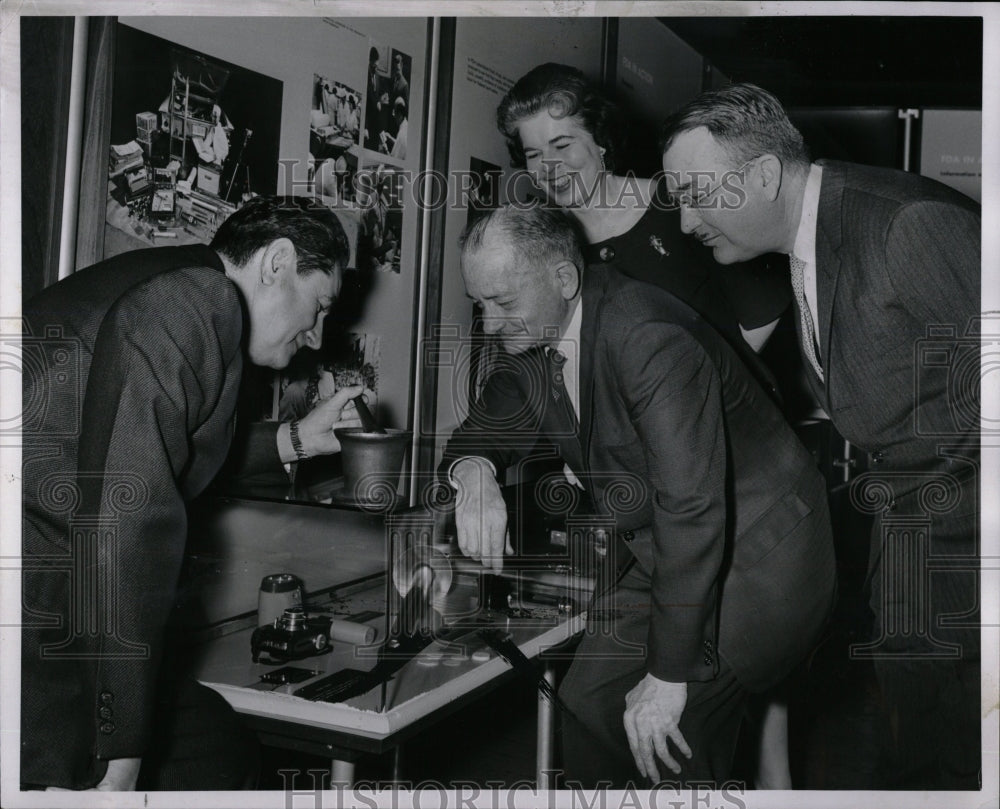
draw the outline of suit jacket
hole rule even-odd
[[[807,369],[811,385],[840,435],[869,454],[870,472],[858,483],[852,499],[858,507],[876,515],[871,562],[873,574],[882,562],[882,521],[909,516],[929,526],[929,554],[965,557],[965,566],[976,565],[978,500],[980,339],[975,319],[980,311],[981,220],[979,204],[944,185],[913,174],[833,161],[820,161],[823,168],[816,236],[818,325],[826,385]],[[941,570],[930,577],[931,606],[935,612],[964,613],[968,630],[959,636],[969,654],[979,644],[974,573]],[[882,607],[882,575],[873,578],[872,603],[878,615]],[[911,566],[922,563],[922,553],[911,553],[897,560]],[[934,621],[931,636],[942,632]]]
[[[30,300],[23,309],[26,322],[24,392],[24,628],[22,638],[22,782],[78,789],[93,786],[103,775],[108,758],[142,756],[148,743],[165,626],[172,605],[186,537],[185,503],[204,489],[217,472],[230,446],[243,359],[244,312],[240,297],[216,254],[204,246],[136,250],[81,271]]]
[[[978,457],[979,401],[978,334],[966,334],[980,310],[981,221],[979,204],[948,187],[914,174],[832,161],[820,161],[823,168],[816,236],[818,322],[826,385],[809,373],[812,386],[839,433],[869,454],[881,469],[972,471],[938,455],[937,445],[946,442]],[[964,380],[959,379],[962,358],[975,361],[974,371]]]
[[[442,470],[463,455],[486,456],[500,470],[520,460],[543,434],[553,441],[603,513],[615,516],[618,534],[652,575],[651,620],[646,663],[651,674],[669,681],[709,680],[716,675],[721,654],[747,688],[763,689],[779,680],[808,653],[831,612],[835,588],[835,567],[824,485],[812,459],[731,347],[690,308],[664,291],[598,266],[584,272],[580,373],[580,432],[574,431],[564,409],[552,400],[540,350],[505,359],[446,447]]]

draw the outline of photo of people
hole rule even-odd
[[[308,159],[309,179],[314,195],[333,207],[353,201],[353,178],[357,168],[357,147],[360,130],[361,94],[347,85],[318,74],[313,75],[313,93],[309,125],[309,154]]]
[[[469,171],[471,176],[468,182],[468,197],[467,224],[469,224],[482,213],[500,206],[500,186],[503,171],[500,166],[476,157],[470,157]]]
[[[409,86],[412,58],[408,55],[394,49],[388,50],[373,44],[369,50],[364,147],[399,161],[405,160],[407,154],[409,105],[410,97]]]
[[[402,190],[403,175],[395,168],[381,163],[376,167],[367,167],[358,172],[355,185],[356,200],[360,211],[360,223],[356,253],[356,266],[361,272],[372,271],[400,273],[402,221]]]
[[[118,28],[111,121],[108,224],[152,244],[171,238],[180,243],[209,240],[220,222],[249,197],[273,192],[276,188],[282,82],[180,46],[172,42],[122,25]]]
[[[319,351],[301,352],[280,381],[280,393],[278,399],[278,421],[288,421],[304,417],[319,403],[328,399],[344,387],[363,385],[365,402],[373,412],[377,412],[380,356],[380,338],[375,335],[352,333],[333,333],[331,329],[330,337]]]
[[[309,157],[309,179],[314,196],[333,208],[352,204],[355,199],[355,178],[358,160],[354,146],[335,156],[318,157],[311,151]]]

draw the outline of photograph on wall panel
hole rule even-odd
[[[313,99],[310,112],[309,133],[309,175],[315,196],[331,207],[355,201],[353,179],[358,167],[358,144],[360,127],[361,93],[345,84],[314,73],[313,82]]]
[[[251,196],[276,192],[280,124],[283,86],[280,81],[119,24],[112,107],[107,222],[121,235],[107,240],[106,256],[137,247],[202,243],[210,241],[219,224]]]
[[[406,161],[408,141],[410,92],[409,88],[412,60],[411,56],[392,48],[384,47],[374,42],[370,46],[366,90],[364,147],[370,151],[378,153],[394,162]]]
[[[358,206],[361,214],[356,251],[357,267],[363,278],[366,273],[374,272],[399,274],[401,270],[403,199],[406,177],[400,169],[383,163],[363,167],[358,173],[355,186]]]

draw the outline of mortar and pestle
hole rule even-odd
[[[412,436],[411,431],[391,429],[387,430],[379,425],[361,396],[353,398],[362,428],[338,428],[333,431],[341,444],[341,455],[344,478],[344,498],[351,503],[382,508],[394,507],[399,501],[398,486],[404,458]]]

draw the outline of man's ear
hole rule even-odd
[[[271,242],[264,248],[260,266],[261,282],[265,287],[274,283],[296,269],[296,252],[292,241],[284,236]]]
[[[581,282],[581,275],[580,270],[575,263],[567,259],[559,261],[555,268],[555,272],[560,288],[562,296],[565,300],[571,300],[579,294]]]
[[[773,154],[766,153],[758,158],[759,163],[760,183],[762,191],[766,199],[773,202],[777,198],[783,177],[783,166],[780,158]]]

